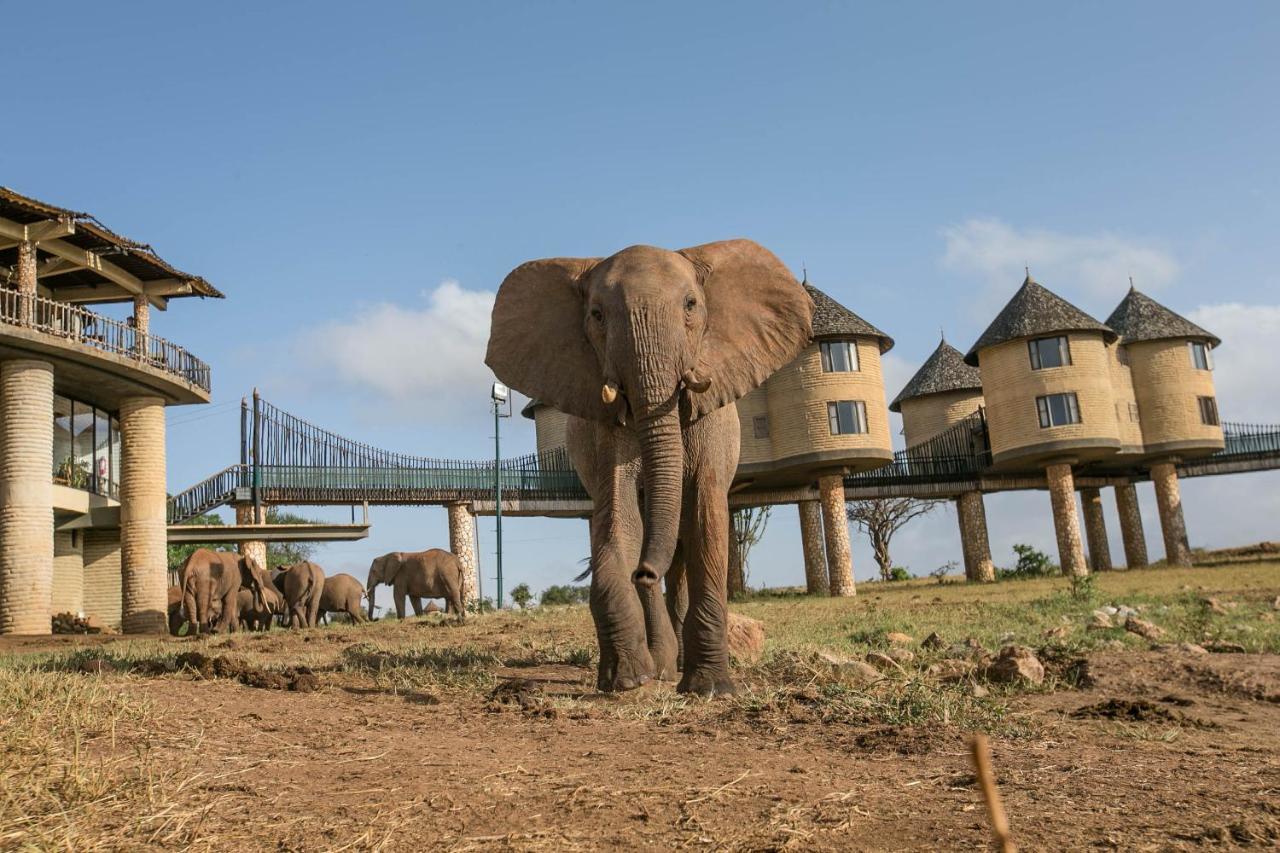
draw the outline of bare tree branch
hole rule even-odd
[[[913,519],[926,515],[944,501],[912,498],[877,498],[847,502],[846,507],[847,518],[868,534],[871,540],[874,554],[883,580],[891,580],[892,562],[889,549],[891,540],[895,533]]]

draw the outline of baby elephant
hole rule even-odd
[[[362,622],[368,619],[363,609],[362,602],[364,595],[364,589],[357,579],[347,573],[340,573],[324,579],[319,611],[321,617],[325,617],[329,612],[346,613],[352,622]]]

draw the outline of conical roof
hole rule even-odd
[[[964,359],[966,363],[976,367],[979,363],[979,352],[984,349],[1017,339],[1074,331],[1099,332],[1109,344],[1118,338],[1115,332],[1078,308],[1034,281],[1029,273],[1020,288],[974,344]]]
[[[814,304],[814,309],[812,326],[814,339],[842,336],[865,336],[877,338],[879,342],[879,347],[882,354],[890,350],[894,344],[893,339],[809,283],[806,279],[803,283]]]
[[[965,363],[963,355],[943,339],[930,356],[888,407],[892,412],[901,412],[900,406],[902,402],[924,396],[951,391],[983,390],[979,370]]]
[[[1222,344],[1219,338],[1137,290],[1131,286],[1129,292],[1107,319],[1107,325],[1117,332],[1125,343],[1186,338],[1209,341],[1214,348]]]

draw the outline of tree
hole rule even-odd
[[[313,557],[318,547],[317,543],[308,541],[298,542],[267,542],[267,566],[268,570],[284,565],[290,565]],[[293,513],[282,511],[274,506],[268,506],[266,512],[266,523],[284,525],[315,524],[320,522]]]
[[[167,546],[167,560],[168,568],[172,571],[178,570],[195,550],[205,548],[220,551],[232,550],[232,543],[192,543],[190,544],[171,544]],[[184,525],[201,525],[220,526],[224,524],[220,517],[212,513],[206,513],[181,522]]]
[[[552,585],[543,590],[540,597],[540,604],[544,606],[549,605],[566,605],[588,603],[590,595],[590,587],[575,585]]]
[[[522,609],[526,609],[533,599],[531,591],[527,583],[521,583],[510,591],[510,595],[513,602]]]
[[[909,522],[932,511],[942,501],[913,498],[876,498],[849,502],[846,506],[848,520],[869,534],[882,580],[888,581],[893,579],[893,567],[889,549],[891,540],[895,533]]]
[[[730,597],[740,596],[746,592],[749,573],[749,551],[763,536],[771,511],[771,506],[737,508],[731,514],[729,549],[728,593]]]

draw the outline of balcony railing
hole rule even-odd
[[[210,391],[210,371],[208,365],[182,348],[158,336],[138,333],[136,329],[126,323],[99,315],[73,304],[25,294],[9,289],[0,289],[0,323],[31,329],[85,346],[129,358],[184,380],[206,392]]]

